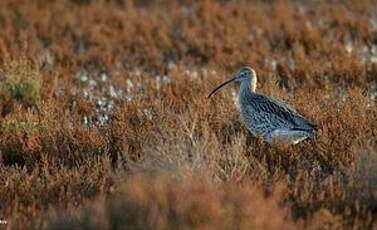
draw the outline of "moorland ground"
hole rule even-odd
[[[0,6],[0,220],[8,221],[1,228],[69,229],[74,228],[101,229],[133,228],[138,229],[362,229],[376,227],[377,189],[377,15],[374,1],[305,2],[291,1],[139,1],[73,0],[51,1],[1,0]],[[250,64],[258,73],[258,92],[276,97],[287,102],[319,127],[319,139],[302,142],[296,146],[268,145],[259,138],[251,137],[243,125],[234,98],[237,87],[229,87],[209,100],[205,98],[213,87],[223,81],[244,64]]]

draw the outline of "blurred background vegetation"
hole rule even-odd
[[[69,229],[73,228],[100,229],[304,229],[364,229],[376,227],[377,193],[376,173],[377,155],[377,15],[374,1],[214,1],[145,1],[73,0],[51,1],[1,0],[0,8],[0,219],[8,222],[4,229]],[[205,99],[213,87],[225,79],[245,63],[256,69],[259,81],[257,91],[286,101],[319,126],[320,138],[314,141],[306,141],[294,146],[268,145],[261,139],[251,137],[241,122],[235,99],[237,87],[229,88],[210,100]]]

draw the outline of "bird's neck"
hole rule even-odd
[[[254,81],[251,80],[253,79],[246,79],[242,81],[240,87],[240,94],[248,94],[255,93],[255,85],[256,85]]]
[[[249,98],[251,97],[253,92],[255,91],[255,87],[252,86],[252,82],[250,79],[246,79],[242,81],[240,85],[240,91],[238,97],[238,104],[241,105],[245,103],[247,103],[248,99]],[[242,110],[242,107],[241,108]]]

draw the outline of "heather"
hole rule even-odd
[[[7,220],[7,229],[70,229],[75,228],[104,229],[371,229],[376,226],[377,190],[377,18],[374,1],[299,2],[295,1],[134,1],[76,0],[47,1],[2,0],[0,7],[0,220]],[[252,66],[258,74],[257,92],[273,96],[290,104],[311,121],[318,125],[319,137],[293,146],[267,144],[260,138],[253,138],[243,125],[235,99],[238,86],[228,87],[209,100],[206,95],[217,85],[227,79],[241,66],[246,64]]]

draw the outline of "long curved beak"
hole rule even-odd
[[[209,94],[207,98],[209,98],[214,94],[221,88],[230,83],[236,80],[238,78],[236,77],[233,78],[223,83],[217,87]]]

